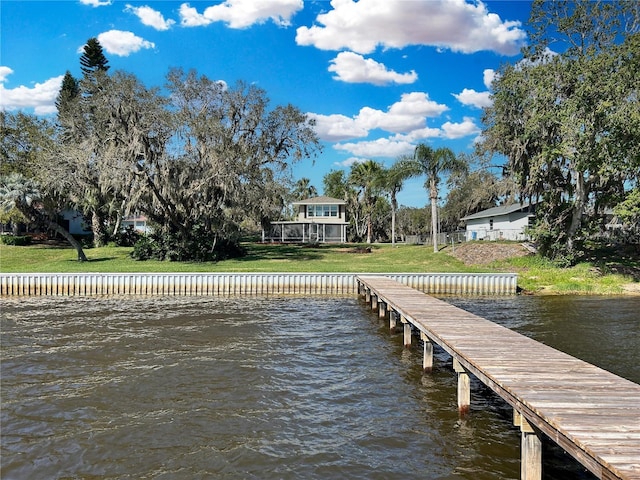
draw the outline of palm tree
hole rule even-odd
[[[392,207],[391,228],[392,246],[395,246],[395,241],[396,237],[395,233],[396,213],[398,208],[397,195],[402,189],[405,180],[412,176],[412,170],[405,157],[401,157],[388,169],[384,170],[381,179],[383,189],[390,195],[391,207]]]
[[[379,194],[381,181],[380,180],[383,170],[381,164],[372,160],[364,161],[366,162],[354,164],[351,168],[348,182],[360,189],[359,193],[362,199],[364,206],[364,213],[367,224],[367,243],[372,243],[373,219],[373,211]]]
[[[19,211],[27,220],[53,230],[61,235],[76,249],[78,257],[78,261],[87,261],[81,245],[68,231],[49,217],[43,207],[43,197],[36,182],[18,173],[13,173],[8,175],[0,177],[0,209],[4,212],[8,212],[14,209]]]
[[[303,177],[295,183],[292,195],[294,198],[294,200],[302,200],[317,196],[318,194],[317,190],[314,186],[310,184],[310,178]]]
[[[438,214],[437,210],[438,188],[441,176],[452,173],[463,172],[468,168],[466,163],[455,155],[451,149],[444,147],[439,148],[435,150],[429,146],[424,144],[419,144],[415,149],[413,158],[407,161],[407,167],[411,172],[411,176],[426,176],[425,187],[429,192],[432,214],[432,235],[434,252],[438,252],[437,237]]]

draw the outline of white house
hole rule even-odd
[[[83,214],[76,210],[68,209],[61,212],[61,219],[59,223],[73,235],[88,235],[92,234],[91,224],[85,221]],[[121,230],[124,230],[126,227],[131,226],[139,233],[146,234],[150,232],[146,217],[139,215],[131,215],[123,218],[121,222]]]
[[[346,243],[346,228],[349,223],[346,220],[346,201],[324,196],[319,196],[292,203],[296,217],[291,221],[272,221],[269,236],[263,230],[263,241],[314,243]]]
[[[90,223],[85,222],[83,214],[76,210],[70,209],[64,209],[60,215],[61,219],[59,223],[72,235],[90,235],[92,232]]]
[[[123,230],[130,226],[137,232],[141,234],[147,234],[151,232],[151,230],[147,223],[147,217],[138,214],[129,216],[123,218],[121,222],[121,229]]]
[[[495,207],[464,217],[460,220],[466,221],[466,240],[513,240],[517,241],[526,239],[525,228],[532,225],[533,220],[535,216],[534,212],[535,208],[535,204],[525,204],[517,203],[512,205]]]

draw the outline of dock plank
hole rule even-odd
[[[392,311],[396,312],[457,360],[461,365],[500,396],[525,417],[528,422],[545,434],[600,478],[640,479],[640,385],[630,381],[478,316],[382,276],[357,276],[363,285]]]

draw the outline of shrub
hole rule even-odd
[[[2,243],[7,245],[20,246],[25,246],[30,245],[32,240],[30,236],[22,236],[6,235],[2,235],[0,238]]]
[[[114,241],[116,246],[125,247],[133,247],[138,241],[141,237],[141,234],[136,231],[133,225],[129,225],[115,236]]]
[[[213,244],[212,239],[212,234],[201,228],[195,228],[187,238],[176,234],[154,232],[147,236],[143,236],[136,242],[130,256],[137,260],[197,261],[195,262],[218,261],[245,255],[245,251],[237,241],[226,239],[219,239]]]

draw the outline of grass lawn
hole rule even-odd
[[[246,243],[247,255],[241,258],[212,263],[136,261],[128,257],[132,248],[118,247],[91,248],[84,250],[90,261],[83,263],[77,262],[75,250],[68,247],[55,247],[40,245],[21,247],[0,244],[0,273],[98,272],[317,272],[371,273],[416,272],[515,272],[519,274],[519,286],[530,293],[570,294],[618,294],[636,290],[639,294],[640,262],[638,255],[629,259],[618,269],[605,258],[595,258],[571,268],[558,268],[548,261],[537,256],[516,257],[494,262],[484,266],[476,265],[468,266],[449,254],[450,247],[446,247],[435,255],[430,246],[410,245],[400,245],[394,248],[390,245],[327,245],[311,246],[262,244]]]
[[[84,250],[90,261],[83,263],[77,262],[75,250],[67,247],[52,248],[39,245],[24,247],[0,245],[0,271],[5,272],[154,272],[340,272],[351,273],[376,272],[471,272],[484,270],[471,267],[466,267],[458,260],[446,254],[434,255],[429,246],[403,245],[393,248],[389,245],[370,245],[370,253],[362,253],[369,246],[353,245],[326,245],[312,246],[246,243],[247,256],[218,262],[177,262],[135,261],[128,256],[132,248],[122,247],[91,248]]]

